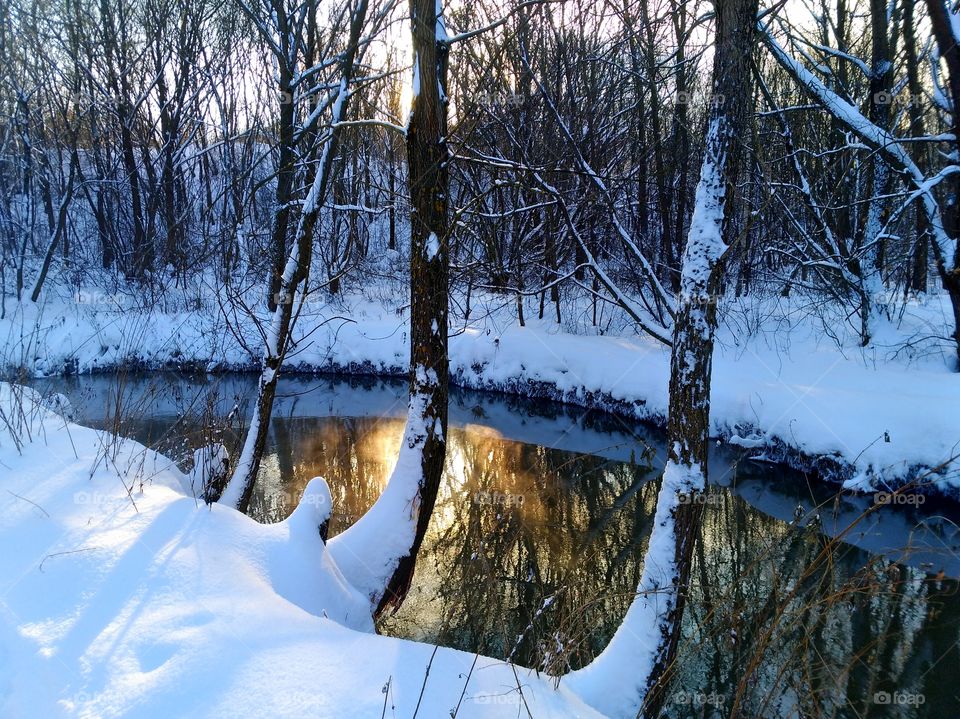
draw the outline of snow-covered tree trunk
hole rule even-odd
[[[594,707],[611,716],[659,716],[678,644],[694,542],[699,531],[702,503],[696,499],[706,484],[711,368],[716,315],[716,303],[724,256],[733,241],[733,201],[740,162],[739,145],[747,133],[751,98],[751,60],[758,0],[719,0],[715,3],[717,22],[712,104],[708,124],[705,153],[682,265],[680,294],[673,335],[668,426],[668,457],[657,502],[654,525],[636,598],[610,644],[592,663],[562,680]]]
[[[888,189],[890,177],[889,168],[884,157],[875,155],[871,164],[871,177],[872,197],[868,200],[862,240],[862,257],[859,262],[860,290],[861,344],[866,347],[870,342],[872,334],[871,323],[875,305],[880,303],[884,293],[882,270],[885,261],[883,248],[885,241],[881,234],[884,229],[888,202],[885,198]],[[894,74],[888,32],[888,3],[884,0],[870,0],[872,57],[870,85],[869,116],[871,122],[884,129],[888,127],[892,97]]]
[[[295,240],[280,279],[278,302],[266,331],[266,347],[253,417],[234,471],[221,496],[207,496],[208,501],[218,500],[242,511],[246,510],[258,471],[269,427],[281,366],[288,347],[297,290],[302,284],[305,290],[312,257],[314,228],[327,191],[341,128],[339,124],[345,117],[354,65],[368,6],[367,0],[359,0],[351,19],[348,43],[340,59],[340,81],[331,110],[331,124],[311,187],[304,202]]]
[[[376,615],[403,602],[412,580],[417,555],[426,532],[438,492],[446,454],[449,367],[447,349],[449,260],[448,235],[448,174],[446,73],[448,46],[439,0],[410,0],[414,61],[413,95],[407,134],[411,211],[411,368],[408,416],[398,462],[383,493],[371,510],[346,532],[330,541],[329,547],[348,580],[370,598]]]

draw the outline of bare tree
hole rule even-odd
[[[750,73],[758,0],[717,0],[716,7],[716,31],[712,98],[705,152],[682,266],[679,306],[675,318],[671,359],[668,429],[668,458],[659,491],[653,529],[636,598],[606,650],[588,666],[565,677],[566,683],[599,710],[615,715],[627,715],[640,709],[645,717],[659,717],[678,645],[694,544],[699,532],[702,504],[698,499],[706,485],[712,355],[718,297],[724,269],[723,259],[736,240],[734,200],[742,156],[741,145],[748,132],[751,110]]]
[[[447,350],[449,261],[447,111],[447,69],[449,40],[438,0],[410,0],[411,33],[414,56],[411,112],[406,132],[411,214],[410,283],[411,300],[410,383],[408,414],[400,454],[389,483],[374,507],[355,525],[330,543],[335,557],[342,558],[349,579],[370,598],[376,614],[402,603],[412,582],[417,554],[427,530],[439,489],[446,452],[449,369]]]
[[[930,245],[942,283],[951,303],[954,317],[953,337],[957,354],[957,366],[960,371],[960,272],[957,268],[960,260],[957,238],[960,231],[960,205],[948,198],[956,197],[955,191],[946,193],[946,204],[937,193],[938,186],[945,183],[957,184],[958,170],[954,159],[932,176],[925,174],[914,161],[902,140],[864,115],[852,104],[784,50],[775,37],[770,22],[762,26],[761,36],[772,56],[805,93],[815,101],[843,127],[869,148],[879,154],[909,188],[908,200],[893,215],[898,216],[912,203],[917,202],[926,216],[925,222],[931,233]],[[942,52],[948,52],[954,59],[955,73],[947,61],[952,98],[955,103],[960,87],[960,59],[944,5],[932,0],[930,13]],[[939,10],[941,17],[939,27],[936,17]],[[950,142],[957,143],[951,133]],[[942,141],[942,138],[931,139],[927,141]],[[959,104],[952,114],[956,117]]]
[[[359,0],[351,13],[347,45],[338,58],[339,80],[324,100],[319,101],[297,132],[302,137],[310,137],[324,107],[330,108],[330,125],[320,144],[319,158],[298,224],[296,240],[291,249],[282,273],[276,305],[265,333],[265,353],[252,420],[233,474],[219,498],[215,491],[207,499],[221,501],[244,511],[249,501],[265,444],[282,363],[290,345],[290,333],[295,314],[295,299],[302,305],[311,264],[315,226],[327,192],[338,140],[350,95],[355,63],[367,14],[367,0]],[[298,63],[308,41],[303,35],[289,33],[290,26],[304,20],[298,9],[283,19],[276,13],[271,13],[279,26],[271,29],[258,21],[258,16],[247,10],[278,59],[291,65],[291,76],[297,77],[300,85],[297,92],[310,92],[306,82],[313,82],[317,66],[310,66],[297,73]],[[281,78],[281,104],[288,101],[286,80]],[[288,212],[287,202],[277,207],[277,213]]]

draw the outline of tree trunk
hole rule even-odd
[[[885,196],[889,184],[890,174],[888,165],[882,156],[874,156],[871,161],[871,192],[866,211],[866,220],[862,227],[862,254],[859,258],[860,284],[861,346],[867,346],[871,339],[871,316],[883,293],[884,240],[879,236],[884,226],[887,212]],[[871,16],[871,38],[872,56],[870,86],[869,120],[877,126],[886,129],[889,117],[894,75],[889,43],[886,0],[870,0]]]
[[[31,293],[31,302],[37,302],[57,248],[67,231],[68,211],[73,195],[76,170],[76,159],[71,159],[67,182],[51,234],[51,239],[44,257],[40,271]],[[76,153],[71,157],[76,158]]]
[[[948,185],[947,205],[943,212],[944,231],[953,242],[954,257],[944,257],[945,251],[940,249],[936,241],[932,242],[937,268],[944,288],[949,294],[954,316],[954,338],[957,354],[957,370],[960,371],[960,241],[960,173],[954,173],[943,182]],[[946,61],[953,123],[951,130],[954,140],[953,157],[957,158],[960,151],[960,39],[953,32],[954,25],[947,14],[953,12],[947,8],[942,0],[928,0],[927,4],[933,30],[941,57]],[[954,165],[960,163],[954,158]]]
[[[435,0],[410,0],[414,58],[414,91],[407,133],[407,147],[411,209],[411,363],[408,417],[398,459],[388,484],[374,506],[350,528],[330,541],[328,548],[349,583],[370,598],[372,611],[378,616],[389,607],[399,607],[410,588],[418,552],[424,538],[436,499],[445,462],[449,371],[447,352],[449,257],[448,176],[446,73],[448,45],[442,18]]]
[[[279,118],[279,155],[275,196],[276,208],[271,236],[271,270],[267,296],[267,306],[272,312],[277,309],[282,275],[287,257],[287,239],[293,195],[294,169],[296,154],[293,145],[296,119],[291,90],[292,72],[285,62],[280,62],[279,74],[280,105]]]
[[[925,133],[923,111],[920,101],[923,91],[919,77],[919,63],[915,27],[915,0],[903,0],[903,29],[905,60],[910,98],[909,114],[910,122],[910,136],[919,138]],[[916,234],[911,275],[909,281],[909,288],[917,292],[927,292],[927,283],[930,227],[926,215],[919,207],[916,212]],[[923,161],[927,151],[920,142],[913,145],[914,159],[920,169],[925,171],[927,163]]]
[[[707,468],[710,384],[717,294],[722,274],[722,259],[734,240],[732,234],[737,175],[740,168],[740,144],[749,134],[749,113],[752,96],[750,67],[758,0],[716,0],[717,25],[713,77],[713,92],[704,159],[681,271],[681,301],[675,320],[671,358],[668,428],[669,453],[659,493],[652,533],[637,594],[623,623],[603,653],[588,666],[565,677],[566,683],[589,703],[605,714],[631,716],[640,710],[644,717],[660,717],[677,650],[695,539],[699,531]]]
[[[419,90],[413,98],[407,136],[407,148],[411,205],[411,352],[410,407],[405,436],[406,444],[418,443],[421,458],[415,534],[408,553],[400,558],[377,607],[377,615],[389,606],[399,607],[406,595],[413,577],[417,554],[426,532],[438,492],[445,461],[448,412],[449,363],[447,349],[449,262],[447,113],[446,81],[448,48],[442,16],[435,0],[410,0],[412,36]]]

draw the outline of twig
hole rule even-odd
[[[421,703],[425,691],[425,687],[428,679],[433,660],[440,645],[435,645],[426,669],[417,704],[413,715],[413,719],[416,719]]]
[[[387,683],[383,686],[384,702],[383,708],[382,710],[381,719],[385,719],[385,716],[390,689],[391,689],[392,675],[388,679]]]
[[[49,513],[39,505],[32,501],[27,498],[17,494],[9,490],[7,490],[8,493],[16,498],[27,502],[35,507],[41,511],[46,517],[50,517]]]
[[[43,570],[43,564],[47,559],[59,556],[95,550],[99,547],[90,547],[88,548],[84,548],[48,554],[42,559],[38,569],[42,572]]]
[[[524,694],[522,690],[522,686],[517,673],[515,664],[511,663],[510,662],[510,666],[513,672],[515,679],[517,683],[517,688],[524,706],[527,712],[529,719],[534,719],[528,705]]]
[[[460,697],[456,706],[451,714],[451,719],[455,719],[458,713],[466,692],[470,680],[478,659],[479,657],[479,653],[474,655],[474,659],[465,681]]]

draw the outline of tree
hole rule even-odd
[[[356,59],[367,14],[367,0],[359,0],[351,15],[347,45],[339,57],[339,80],[324,102],[319,102],[296,132],[300,138],[313,136],[312,129],[319,121],[321,109],[330,107],[330,126],[320,143],[321,147],[308,193],[304,200],[296,236],[281,276],[276,305],[265,333],[265,352],[254,411],[236,467],[222,495],[218,497],[216,489],[207,497],[209,501],[221,501],[244,511],[248,505],[265,444],[282,363],[290,345],[290,332],[294,320],[295,300],[305,297],[311,263],[315,226],[328,189],[333,162],[350,94]],[[301,81],[297,93],[310,92],[302,83],[317,71],[313,65],[297,73],[299,59],[309,41],[302,36],[287,32],[296,22],[297,10],[283,20],[277,12],[271,14],[277,23],[276,34],[261,23],[253,12],[247,10],[278,59],[291,65],[290,75]],[[280,78],[281,104],[293,101],[287,93],[290,82],[283,73]],[[285,202],[276,207],[276,213],[287,213],[289,204]]]
[[[677,650],[694,545],[699,532],[707,469],[711,371],[718,296],[724,272],[724,257],[736,241],[735,204],[743,138],[748,136],[752,97],[750,73],[758,0],[717,0],[713,89],[704,156],[682,263],[679,304],[675,319],[671,355],[668,430],[668,458],[662,478],[652,532],[637,595],[622,624],[604,652],[588,666],[567,676],[564,681],[595,707],[611,715],[630,715],[640,709],[646,717],[659,717]]]
[[[402,603],[412,582],[417,554],[427,530],[439,489],[446,453],[449,369],[447,348],[449,263],[447,109],[447,68],[449,40],[438,0],[410,0],[411,32],[414,57],[412,105],[406,137],[411,208],[410,286],[411,297],[410,378],[408,414],[399,458],[384,493],[360,521],[329,544],[350,582],[369,597],[376,614]]]
[[[762,25],[761,38],[775,60],[808,96],[850,133],[870,149],[878,153],[897,174],[910,190],[907,200],[894,215],[899,214],[912,203],[917,202],[926,217],[925,224],[930,232],[930,245],[942,283],[951,303],[954,323],[953,330],[958,371],[960,371],[960,242],[960,204],[956,200],[960,174],[956,150],[959,146],[955,133],[927,141],[950,141],[954,146],[949,162],[934,175],[927,176],[914,161],[904,142],[889,131],[864,116],[857,108],[785,51],[774,37],[772,27],[767,23]],[[946,61],[954,121],[960,116],[960,51],[945,6],[938,0],[930,0],[928,7],[940,51]],[[946,194],[946,202],[937,195],[937,188],[946,183],[950,188]]]

